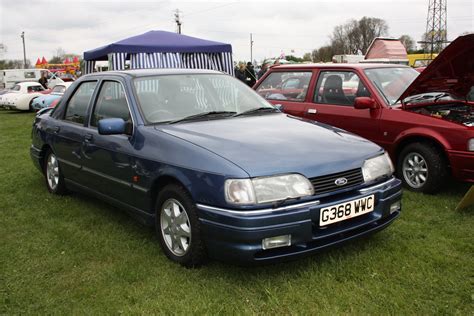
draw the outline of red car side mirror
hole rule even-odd
[[[377,108],[377,103],[372,98],[368,97],[356,97],[354,101],[354,108],[357,109],[373,109]]]

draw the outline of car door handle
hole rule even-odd
[[[307,113],[312,114],[317,114],[317,109],[309,108],[307,111]]]
[[[93,135],[91,134],[86,134],[84,137],[84,141],[87,142],[91,142],[93,139]]]

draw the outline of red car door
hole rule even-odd
[[[307,104],[305,111],[305,117],[314,120],[341,128],[376,142],[381,139],[379,119],[381,114],[382,108],[370,109],[354,109],[354,101],[356,97],[371,97],[370,91],[356,72],[348,70],[325,70],[319,72],[318,78],[313,92],[311,102]]]

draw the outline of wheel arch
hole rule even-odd
[[[428,143],[432,145],[439,150],[446,162],[448,162],[448,168],[449,166],[449,158],[446,149],[448,146],[446,140],[440,137],[440,138],[425,134],[413,133],[415,134],[409,134],[404,136],[397,140],[396,145],[393,152],[396,164],[398,162],[399,156],[403,149],[410,144],[419,142],[420,143]]]
[[[43,144],[41,148],[40,164],[42,168],[42,169],[44,173],[44,165],[46,157],[46,154],[48,150],[52,151],[52,147],[48,144]]]
[[[153,182],[151,186],[150,191],[151,202],[150,209],[154,209],[157,199],[159,193],[162,189],[168,185],[172,184],[176,184],[182,186],[186,190],[192,195],[187,185],[184,184],[189,181],[175,174],[164,174],[157,177]]]

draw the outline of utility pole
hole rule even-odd
[[[24,69],[26,69],[26,56],[25,39],[25,33],[24,30],[21,34],[21,36],[23,44],[23,53],[24,65]]]
[[[253,65],[253,45],[254,41],[253,43],[252,33],[250,33],[250,61]]]
[[[174,18],[175,16],[175,21],[177,25],[177,33],[180,34],[181,34],[181,25],[182,23],[180,19],[180,13],[179,9],[176,9],[175,11]]]

